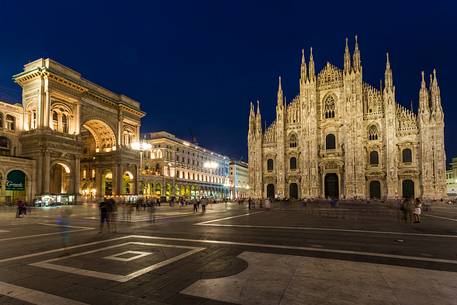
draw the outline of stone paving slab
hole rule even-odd
[[[276,304],[285,305],[326,304],[362,304],[405,305],[428,304],[453,305],[457,304],[457,273],[380,265],[376,264],[304,257],[254,252],[243,252],[238,257],[248,262],[248,268],[237,275],[221,278],[200,280],[183,290],[181,293],[217,300],[246,305],[257,304],[271,305]]]

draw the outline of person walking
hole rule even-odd
[[[416,198],[415,202],[413,215],[414,217],[414,223],[420,223],[421,221],[421,217],[420,217],[422,210],[422,204],[420,199],[418,198]]]
[[[248,209],[251,210],[252,200],[250,196],[248,199]]]
[[[103,231],[104,223],[106,222],[108,230],[109,233],[110,229],[109,218],[108,203],[108,199],[106,198],[99,204],[100,214],[100,228],[99,233],[102,233]]]
[[[111,223],[112,230],[113,232],[117,232],[117,213],[118,215],[117,206],[115,200],[112,198],[111,197],[108,201],[108,215],[109,219],[108,223]]]
[[[198,212],[198,204],[197,199],[193,198],[195,199],[192,199],[193,208],[193,212],[196,213]]]
[[[206,211],[207,198],[206,200],[206,198],[203,198],[201,202],[202,208],[202,213],[203,215]]]

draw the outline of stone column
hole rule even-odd
[[[42,172],[43,176],[42,175],[43,178],[42,193],[49,193],[50,189],[50,177],[51,173],[50,164],[50,153],[49,151],[45,151],[44,154],[44,158],[42,166],[43,170]]]
[[[74,182],[73,186],[74,188],[73,192],[75,195],[76,196],[75,201],[76,202],[78,195],[79,197],[80,191],[80,159],[79,157],[75,157],[74,162],[74,173],[73,178],[74,176]]]
[[[96,168],[95,178],[96,194],[96,198],[100,199],[103,198],[104,194],[102,192],[102,169],[99,167]]]
[[[113,167],[112,171],[113,177],[112,181],[113,183],[113,193],[116,195],[121,195],[122,181],[122,169],[121,164],[115,164]]]

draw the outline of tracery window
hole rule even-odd
[[[412,153],[411,149],[407,148],[402,150],[402,162],[405,163],[411,163],[412,161]]]
[[[297,168],[297,161],[296,157],[292,157],[291,159],[290,157],[290,169],[292,170],[296,170]]]
[[[335,116],[335,101],[333,96],[331,95],[330,95],[325,99],[324,104],[324,117],[327,119],[336,117]]]
[[[297,147],[297,138],[295,134],[291,134],[290,138],[289,139],[289,144],[290,148],[294,148]]]
[[[326,137],[326,146],[325,146],[327,150],[332,149],[336,149],[336,140],[335,135],[331,134],[328,134]]]
[[[0,112],[0,129],[3,128],[3,113]]]
[[[10,115],[6,115],[6,127],[8,130],[15,131],[16,122],[16,118],[14,116]]]
[[[268,159],[267,162],[267,170],[269,171],[273,171],[273,159]]]
[[[376,126],[374,125],[373,125],[369,127],[368,134],[368,139],[371,140],[378,140],[378,130]]]
[[[376,151],[371,151],[369,157],[369,161],[370,165],[375,166],[377,166],[379,163],[379,159],[378,152]]]

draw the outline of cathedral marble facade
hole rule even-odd
[[[279,87],[277,93],[276,120],[263,130],[259,103],[255,111],[252,102],[250,107],[248,139],[249,177],[251,196],[258,198],[266,197],[287,198],[371,198],[392,199],[406,197],[416,197],[439,199],[446,196],[444,134],[444,116],[441,104],[440,90],[435,69],[431,75],[428,85],[423,72],[420,84],[418,114],[397,103],[388,53],[383,83],[379,89],[364,82],[360,51],[356,38],[354,50],[351,56],[347,40],[343,58],[343,70],[329,63],[316,75],[312,49],[307,63],[302,50],[299,86],[299,93],[291,102],[286,102],[279,77]]]

